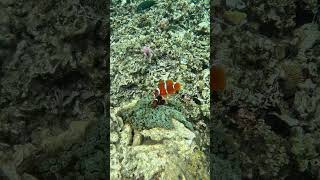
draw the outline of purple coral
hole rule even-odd
[[[153,52],[151,48],[147,46],[144,46],[142,50],[143,53],[145,57],[151,59],[152,55],[153,57]]]

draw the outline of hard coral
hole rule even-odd
[[[295,1],[285,0],[276,0],[278,1],[272,0],[264,1],[258,0],[260,1],[251,1],[249,5],[250,7],[250,14],[253,16],[257,17],[258,20],[262,23],[259,29],[264,34],[268,36],[280,36],[284,34],[285,33],[292,31],[293,27],[296,25],[294,20],[295,20],[296,15],[295,10],[296,8]],[[269,33],[272,32],[271,34]]]

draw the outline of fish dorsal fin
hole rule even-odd
[[[174,85],[174,89],[178,92],[181,88],[181,84],[179,82],[175,82]]]

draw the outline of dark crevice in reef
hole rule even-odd
[[[312,175],[309,171],[302,172],[296,171],[291,171],[289,175],[284,179],[287,180],[317,180],[317,178]],[[296,166],[292,164],[292,163],[290,164],[289,163],[289,167],[291,165],[292,166]],[[293,168],[299,168],[297,167],[290,167]]]
[[[267,124],[271,127],[272,131],[274,131],[277,135],[278,133],[281,137],[285,138],[289,137],[290,133],[290,126],[278,117],[275,115],[269,113],[265,115],[264,119],[266,123]]]
[[[269,21],[271,22],[264,23],[263,22],[259,28],[259,32],[263,35],[267,36],[268,37],[274,37],[278,35],[279,34],[279,30],[276,28],[275,23],[274,21]]]
[[[307,4],[305,2],[301,1],[297,1],[295,2],[296,6],[296,18],[295,16],[294,20],[296,24],[296,28],[297,28],[303,25],[308,23],[312,23],[314,18],[314,16],[313,9],[306,9]]]

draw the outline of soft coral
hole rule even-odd
[[[151,59],[153,55],[153,52],[151,48],[147,46],[144,46],[142,49],[142,51],[145,57]]]

